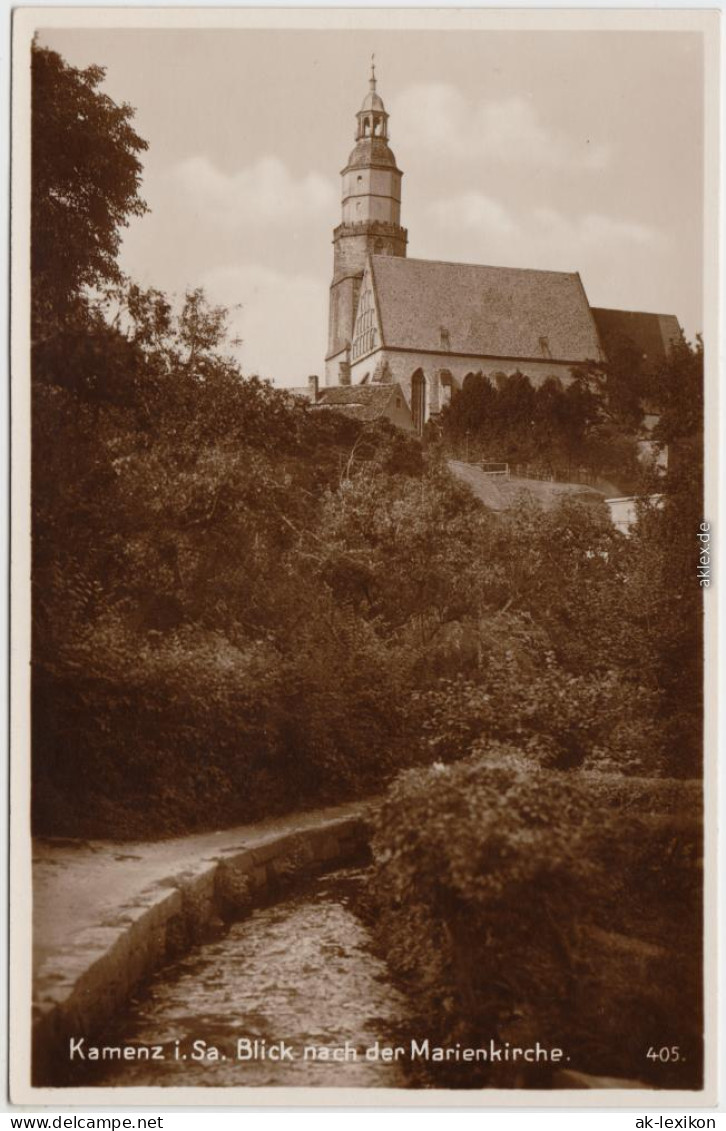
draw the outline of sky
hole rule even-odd
[[[120,265],[136,282],[178,294],[202,285],[213,302],[229,306],[242,369],[290,387],[324,371],[333,228],[340,222],[340,173],[354,144],[355,115],[367,91],[371,52],[375,52],[379,91],[389,112],[389,139],[403,177],[402,223],[409,231],[409,257],[580,272],[591,305],[675,313],[690,338],[702,329],[703,192],[703,67],[701,35],[682,31],[513,31],[72,29],[40,30],[39,39],[76,66],[103,65],[105,93],[136,108],[134,127],[147,142],[142,193],[152,212],[132,221],[124,236]]]

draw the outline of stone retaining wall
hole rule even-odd
[[[365,849],[370,835],[364,810],[358,815],[328,818],[312,826],[289,833],[275,833],[242,850],[232,850],[149,887],[106,922],[80,932],[38,980],[33,1010],[33,1082],[35,1086],[64,1086],[70,1038],[96,1035],[123,1009],[136,987],[157,969],[263,899],[271,897],[293,879],[302,878],[352,858]]]

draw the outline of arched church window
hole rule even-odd
[[[426,412],[426,380],[422,370],[419,368],[413,374],[411,380],[411,408],[414,426],[417,432],[422,433],[424,424]]]

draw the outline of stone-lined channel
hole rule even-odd
[[[403,1065],[365,1058],[366,1048],[395,1044],[407,1029],[407,1003],[391,983],[385,964],[375,955],[369,930],[356,910],[368,872],[363,868],[345,868],[319,877],[275,904],[254,910],[214,941],[196,947],[173,964],[162,969],[133,1000],[124,1016],[96,1044],[101,1047],[162,1048],[164,1060],[113,1060],[100,1064],[75,1062],[76,1082],[104,1086],[293,1086],[406,1087]],[[239,1041],[258,1042],[257,1051],[269,1051],[284,1040],[296,1059],[239,1059]],[[359,1055],[336,1061],[304,1058],[304,1049],[344,1049],[347,1042]]]

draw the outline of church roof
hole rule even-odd
[[[478,356],[579,362],[602,357],[598,334],[579,275],[571,273],[441,262],[389,256],[370,256],[384,347],[438,351]]]
[[[392,398],[395,394],[402,395],[399,384],[388,384],[386,385],[365,385],[335,386],[323,388],[320,392],[316,407],[336,408],[357,419],[368,421],[376,420],[385,414]]]
[[[643,312],[593,308],[592,311],[605,352],[610,356],[624,346],[634,347],[642,358],[646,371],[657,370],[666,359],[670,347],[682,339],[683,335],[677,316]]]

